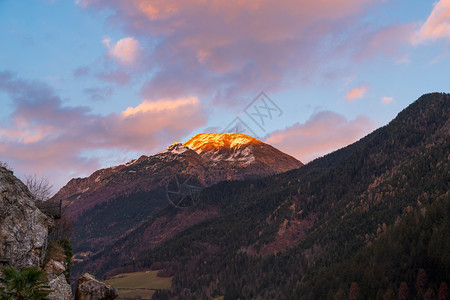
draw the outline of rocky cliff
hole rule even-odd
[[[35,204],[35,198],[29,190],[19,179],[14,176],[12,171],[0,166],[0,266],[9,265],[19,269],[30,267],[43,268],[47,276],[48,284],[53,291],[47,298],[53,300],[69,300],[73,299],[71,288],[67,281],[64,273],[67,269],[66,258],[64,254],[59,254],[60,258],[52,257],[47,250],[49,233],[53,228],[55,220],[42,212]],[[86,281],[84,276],[79,281],[83,283],[81,287],[84,297],[78,299],[103,299],[107,300],[117,298],[117,291],[112,287],[97,280]]]
[[[38,209],[35,204],[33,196],[22,182],[14,176],[12,172],[0,166],[0,261],[18,268],[31,267],[37,267],[41,266],[46,255],[47,241],[48,234],[53,225],[53,220]]]

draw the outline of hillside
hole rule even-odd
[[[436,201],[448,201],[449,179],[450,95],[435,93],[423,96],[404,110],[390,123],[351,145],[312,162],[299,169],[258,180],[220,183],[201,191],[199,204],[189,210],[205,209],[212,206],[220,208],[221,213],[194,225],[153,249],[144,251],[129,264],[111,260],[99,270],[100,275],[122,270],[164,267],[167,272],[175,275],[171,294],[157,293],[158,297],[212,297],[225,295],[225,299],[248,299],[325,298],[342,285],[348,291],[351,281],[362,277],[343,277],[323,287],[319,286],[321,275],[338,267],[338,262],[356,260],[356,255],[381,238],[385,232],[395,231],[396,225],[407,221],[410,215],[426,209]],[[426,269],[434,284],[449,280],[448,273],[434,271],[426,256],[420,267]],[[172,219],[186,212],[168,208],[160,212],[160,216],[170,215]],[[410,274],[417,274],[417,264],[403,264]],[[389,283],[394,285],[401,281],[410,283],[410,279],[395,278]],[[389,287],[380,281],[378,289],[384,293]],[[393,264],[389,274],[400,274],[398,267]],[[439,245],[448,245],[448,235],[444,235]],[[396,250],[395,246],[386,243],[387,252]],[[372,293],[372,289],[361,289],[361,293]],[[447,269],[446,258],[440,262]],[[448,219],[443,224],[434,226],[448,226]]]
[[[98,259],[104,249],[109,256],[111,246],[119,240],[127,239],[138,228],[145,224],[171,202],[178,202],[178,195],[168,194],[168,191],[175,193],[177,189],[175,183],[188,181],[191,185],[201,189],[225,180],[239,180],[263,177],[301,167],[303,164],[294,158],[258,140],[243,134],[205,134],[197,134],[185,143],[174,143],[164,151],[152,156],[143,156],[126,164],[96,171],[90,177],[73,179],[56,194],[50,201],[62,201],[65,216],[71,220],[74,226],[73,243],[75,254],[74,275],[79,275],[83,269],[79,263],[94,256]],[[219,213],[217,207],[206,211],[199,211],[186,222],[178,220],[167,225],[165,220],[162,225],[156,225],[149,229],[147,235],[139,235],[139,242],[133,243],[129,252],[123,254],[123,262],[131,258],[133,254],[157,245],[161,242],[190,226]],[[93,262],[89,261],[89,271],[97,271]],[[188,206],[193,204],[187,201],[173,205]]]

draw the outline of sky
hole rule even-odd
[[[233,0],[32,0],[26,1],[0,0],[0,160],[8,164],[19,177],[35,174],[49,179],[57,190],[72,178],[88,176],[97,169],[124,163],[140,156],[156,154],[174,142],[184,142],[195,134],[203,132],[239,132],[252,135],[295,157],[305,163],[354,142],[392,120],[401,111],[423,94],[431,92],[449,92],[450,0]]]

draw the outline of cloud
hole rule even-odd
[[[378,29],[368,34],[366,32],[362,32],[362,36],[359,43],[359,49],[356,56],[357,60],[362,60],[375,57],[381,55],[383,55],[394,58],[396,62],[404,60],[407,56],[405,47],[410,44],[410,40],[414,33],[415,25],[413,24],[393,24]]]
[[[78,0],[78,4],[85,9],[104,10],[111,12],[108,22],[111,26],[121,27],[128,36],[133,36],[139,39],[142,53],[136,60],[140,72],[148,72],[152,75],[144,84],[141,93],[143,97],[176,98],[188,95],[210,96],[223,104],[236,101],[237,96],[247,92],[253,94],[263,90],[269,91],[289,85],[297,85],[302,78],[316,76],[327,62],[323,57],[332,57],[341,45],[358,45],[353,35],[358,19],[362,18],[368,7],[383,3],[383,0],[339,0],[321,1],[293,0],[281,0],[276,3],[268,0],[245,1],[241,0],[231,1],[175,0],[171,1],[143,0],[120,1],[108,0]],[[134,38],[126,42],[121,40],[115,44],[105,41],[112,57],[133,57],[128,50],[137,48],[131,45]],[[344,48],[347,54],[355,51],[350,47]],[[362,30],[357,36],[363,36],[366,31]],[[124,45],[118,45],[122,41]]]
[[[123,64],[128,65],[132,65],[136,63],[140,55],[140,46],[139,42],[135,39],[131,37],[128,37],[121,39],[111,46],[110,44],[111,43],[110,39],[104,39],[103,42],[109,51],[109,55],[113,57]]]
[[[0,91],[6,92],[14,103],[15,109],[9,117],[9,123],[0,130],[0,156],[17,170],[27,172],[53,174],[58,184],[67,183],[73,173],[78,174],[94,170],[101,165],[101,159],[97,157],[85,157],[89,151],[109,151],[138,152],[142,154],[148,154],[177,140],[188,134],[194,129],[206,125],[206,115],[202,104],[197,98],[177,99],[168,99],[157,101],[146,100],[134,108],[129,108],[120,113],[114,113],[104,116],[92,113],[88,107],[70,107],[64,106],[60,98],[46,85],[40,82],[19,80],[12,73],[0,72]],[[64,174],[60,178],[57,174]]]
[[[83,93],[87,95],[91,100],[96,101],[104,101],[108,98],[112,96],[115,90],[111,87],[107,87],[101,88],[93,87],[91,88],[87,88],[83,90]]]
[[[357,77],[354,75],[346,77],[344,79],[344,85],[347,86],[351,84],[355,79]]]
[[[345,98],[350,102],[352,102],[363,97],[370,87],[367,85],[362,85],[364,86],[352,88],[350,91],[349,90],[345,96]]]
[[[96,73],[96,77],[106,82],[113,83],[123,86],[131,82],[131,75],[127,72],[123,70],[119,69],[115,69],[117,70],[109,71],[104,71],[97,74]]]
[[[73,73],[74,76],[77,77],[81,77],[89,75],[90,71],[90,68],[88,67],[80,67],[76,69]]]
[[[181,108],[187,108],[191,106],[194,107],[198,104],[198,99],[195,97],[190,97],[190,98],[171,100],[166,99],[164,100],[160,100],[155,102],[149,101],[145,101],[139,105],[135,108],[129,107],[121,114],[125,117],[129,117],[152,112],[155,113],[177,110]]]
[[[385,104],[389,104],[395,101],[393,97],[384,97],[381,99],[381,103]]]
[[[412,39],[412,43],[416,45],[423,43],[429,40],[433,40],[444,39],[450,42],[450,0],[441,0],[435,3],[433,10],[425,22],[415,34]]]
[[[328,111],[323,111],[314,115],[307,121],[303,124],[297,123],[283,130],[277,131],[271,134],[265,141],[284,152],[294,156],[304,163],[308,162],[315,158],[319,157],[350,144],[356,141],[372,131],[376,124],[366,116],[359,116],[352,120],[348,120],[343,116],[334,112]]]

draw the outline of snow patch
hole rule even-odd
[[[181,143],[175,143],[171,145],[163,152],[169,152],[175,154],[181,154],[189,150],[190,149]]]

